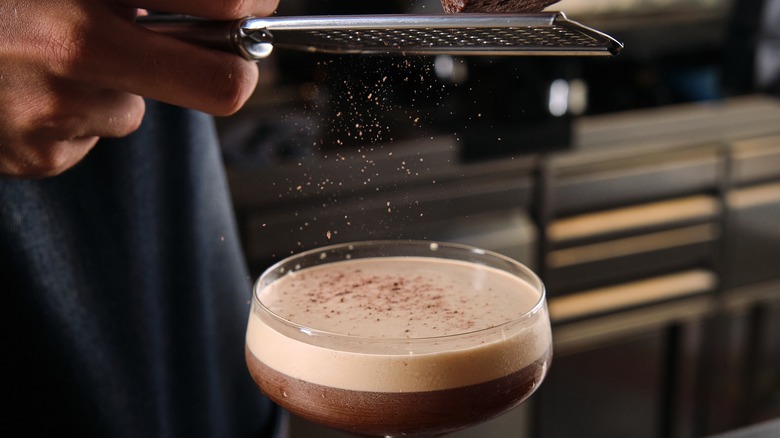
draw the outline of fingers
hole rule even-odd
[[[202,111],[216,115],[229,115],[239,110],[253,92],[258,80],[258,72],[256,64],[231,54],[195,46],[148,30],[117,13],[116,9],[124,11],[138,7],[220,18],[236,18],[250,14],[268,14],[277,6],[277,0],[111,0],[123,3],[110,5],[91,2],[79,19],[64,30],[65,35],[54,40],[47,48],[50,63],[58,76],[87,83],[93,83],[102,88],[116,89],[172,104]]]
[[[99,137],[122,137],[136,130],[140,125],[145,109],[143,98],[129,94],[110,90],[94,90],[83,85],[64,82],[48,86],[47,91],[24,103],[26,111],[15,115],[16,120],[11,120],[17,134],[14,138],[0,139],[0,144],[13,144],[12,148],[0,148],[0,174],[36,178],[58,175],[78,162],[94,147]]]
[[[132,7],[138,7],[154,11],[188,15],[221,20],[227,20],[241,18],[251,15],[258,16],[266,16],[274,12],[278,6],[279,0],[117,0],[120,4]]]
[[[138,129],[145,108],[141,96],[218,115],[228,115],[238,110],[251,95],[258,80],[258,66],[235,55],[199,47],[148,30],[133,22],[139,8],[218,19],[235,19],[250,15],[269,15],[277,8],[277,0],[40,0],[33,2],[13,2],[13,8],[0,1],[0,17],[14,17],[8,20],[0,19],[0,67],[0,174],[33,177],[55,175],[72,166],[88,153],[100,137],[121,137]]]
[[[124,53],[125,66],[121,71],[117,71],[107,77],[117,88],[157,100],[222,116],[233,114],[241,108],[253,93],[258,81],[259,72],[256,63],[248,61],[233,54],[199,47],[140,28],[139,46],[127,49]],[[137,77],[146,77],[146,81],[136,81]]]
[[[39,143],[71,140],[93,136],[102,137],[123,137],[137,130],[142,121],[145,110],[145,104],[142,98],[133,94],[107,89],[97,89],[85,84],[61,82],[51,86],[48,99],[37,104],[36,117],[29,119],[31,123],[38,127],[37,131],[29,135],[28,139]]]
[[[53,45],[51,50],[52,64],[59,66],[59,75],[85,83],[94,84],[98,87],[120,90],[176,105],[194,109],[217,115],[228,115],[237,111],[251,95],[257,83],[258,73],[256,64],[232,54],[191,45],[146,29],[130,21],[115,17],[108,17],[99,25],[92,25],[77,30],[63,50],[61,43]]]
[[[61,73],[64,77],[97,84],[104,88],[113,88],[168,103],[198,110],[217,115],[231,115],[241,108],[253,92],[258,80],[258,65],[234,55],[185,43],[171,37],[154,33],[117,14],[112,16],[96,9],[96,14],[102,18],[83,21],[83,28],[77,28],[69,40],[53,45],[54,64],[61,66]],[[119,3],[119,8],[126,10],[140,8],[220,19],[234,19],[249,15],[266,15],[272,13],[278,5],[278,0],[111,0]]]
[[[40,145],[28,145],[31,147],[0,148],[0,175],[19,178],[44,178],[58,175],[74,166],[83,159],[86,155],[95,145],[99,139],[98,137],[88,137]]]

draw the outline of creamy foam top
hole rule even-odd
[[[517,318],[534,307],[541,295],[512,274],[466,262],[417,257],[413,258],[383,258],[380,264],[374,259],[362,259],[319,266],[288,274],[260,292],[260,301],[271,311],[288,320],[310,328],[346,335],[382,338],[415,338],[452,335],[489,328]]]
[[[549,349],[550,335],[545,306],[537,308],[535,314],[522,318],[539,303],[540,292],[523,280],[504,271],[467,262],[426,257],[387,257],[342,261],[291,272],[256,293],[263,305],[278,316],[310,329],[376,340],[378,346],[363,350],[331,343],[325,348],[318,346],[316,336],[309,339],[298,332],[284,334],[265,323],[272,320],[262,309],[255,308],[249,321],[247,344],[252,354],[267,365],[289,375],[316,383],[348,389],[392,391],[441,389],[486,381],[507,375],[544,356]],[[381,349],[388,338],[416,339],[407,350]],[[420,339],[462,334],[478,332],[453,341],[438,339],[419,343]],[[493,330],[485,330],[516,320],[521,321]]]

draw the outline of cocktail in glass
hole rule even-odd
[[[295,255],[269,268],[256,282],[246,340],[246,357],[249,371],[262,391],[282,407],[310,421],[363,436],[436,436],[481,423],[517,407],[537,389],[548,371],[552,354],[550,326],[543,284],[529,268],[504,256],[468,246],[417,241],[369,241],[330,246]]]

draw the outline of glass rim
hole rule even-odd
[[[465,244],[423,240],[402,240],[367,240],[341,243],[328,245],[307,250],[288,256],[268,267],[257,279],[252,289],[253,300],[265,314],[288,327],[310,336],[324,336],[336,339],[368,341],[375,343],[406,343],[431,342],[469,337],[502,329],[530,318],[541,310],[546,304],[546,289],[544,284],[536,273],[524,264],[512,258],[496,252]],[[529,309],[517,317],[491,327],[445,335],[418,337],[393,337],[381,338],[352,335],[314,328],[292,321],[274,312],[261,302],[258,295],[261,285],[268,276],[283,268],[283,266],[295,260],[335,250],[359,246],[364,247],[377,246],[382,245],[405,246],[419,247],[436,245],[440,248],[447,248],[488,257],[507,263],[518,269],[530,278],[518,277],[539,292],[539,298]],[[367,258],[398,257],[417,257],[446,258],[442,257],[416,255],[393,255],[389,256],[375,255]],[[289,269],[278,278],[285,276],[298,269]],[[517,274],[492,266],[488,266],[495,269],[500,269],[516,277]],[[471,263],[475,263],[467,260],[448,258]],[[537,284],[532,284],[529,279],[533,280]]]

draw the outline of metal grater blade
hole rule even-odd
[[[345,54],[372,54],[431,55],[442,54],[476,56],[616,56],[623,48],[622,43],[608,35],[568,19],[562,11],[521,14],[481,14],[473,13],[421,15],[398,14],[390,15],[312,16],[290,17],[277,16],[261,18],[250,17],[232,22],[216,22],[194,19],[190,17],[168,17],[139,20],[146,27],[196,44],[236,52],[248,59],[258,60],[267,57],[275,47],[306,51]]]
[[[621,47],[572,28],[557,26],[548,28],[505,28],[459,29],[360,30],[302,31],[295,35],[285,35],[283,40],[274,42],[274,46],[331,53],[356,54],[435,54],[501,56],[536,55],[615,55]]]
[[[328,17],[307,17],[297,22],[263,21],[261,29],[273,38],[273,46],[317,52],[356,54],[438,54],[491,56],[554,55],[616,55],[623,47],[621,43],[605,34],[570,20],[561,12],[529,14],[452,14],[423,16],[395,15]],[[251,35],[254,23],[246,23],[245,31]]]

